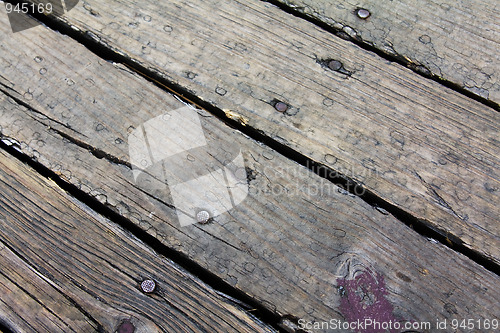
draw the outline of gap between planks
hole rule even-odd
[[[279,160],[283,163],[289,163],[286,160],[282,159]],[[420,242],[419,238],[415,238],[414,241],[418,242],[416,243]],[[393,226],[396,228],[400,229],[400,227],[398,227],[397,223]],[[459,256],[451,255],[454,257],[459,258],[461,257]],[[432,248],[436,247],[433,245],[428,246],[431,248],[432,246]],[[406,230],[403,227],[401,231]],[[422,248],[422,252],[423,251],[426,249]],[[278,159],[278,156],[276,156],[276,159]],[[352,216],[353,218],[356,216]],[[110,106],[111,108],[111,105],[107,105]],[[413,239],[412,235],[411,238]],[[142,83],[143,85],[145,84],[143,83]],[[430,286],[431,288],[433,287],[431,286]],[[451,250],[450,252],[452,253]],[[354,201],[356,201],[355,199]],[[427,246],[426,244],[425,246]]]
[[[6,251],[22,263],[9,266],[16,273],[9,274],[27,276],[26,280],[32,280],[39,298],[25,290],[31,288],[27,282],[11,280],[20,290],[31,297],[32,304],[11,301],[18,307],[26,307],[33,311],[26,320],[33,330],[42,331],[35,321],[37,304],[49,313],[39,317],[41,322],[51,315],[72,331],[77,332],[114,332],[121,321],[129,319],[135,323],[137,332],[154,332],[159,327],[170,326],[164,321],[172,321],[172,327],[190,328],[201,332],[220,329],[238,332],[282,332],[281,318],[187,258],[163,245],[157,240],[90,196],[60,178],[57,174],[19,152],[13,147],[0,142],[0,164],[4,167],[0,173],[0,184],[5,189],[10,186],[10,196],[0,197],[15,206],[19,202],[23,202],[28,211],[19,210],[19,220],[32,217],[40,223],[49,225],[50,232],[38,226],[23,232],[16,228],[1,233],[9,244],[0,242],[0,252]],[[51,238],[51,242],[64,242],[61,250],[56,245],[47,250],[53,244],[35,243],[43,262],[53,262],[42,258],[46,251],[61,251],[63,257],[60,263],[46,267],[27,254],[17,242],[19,237],[16,232],[42,238],[59,231],[62,239]],[[99,272],[103,277],[102,283],[107,284],[111,277],[105,275],[110,271],[121,276],[122,280],[112,281],[118,290],[106,292],[96,290],[94,281],[88,281],[69,265],[64,266],[65,254],[77,263],[86,259],[87,274],[99,280]],[[137,285],[145,278],[154,279],[157,285],[155,292],[151,294],[141,293]],[[0,222],[11,221],[13,207],[0,207]],[[78,293],[72,283],[87,294],[98,297],[92,301]],[[177,312],[179,322],[165,317],[163,321],[160,315],[166,315]],[[8,319],[2,318],[6,323],[0,325],[6,332],[17,331],[8,325]],[[84,327],[78,320],[78,316],[86,318],[88,325]],[[68,312],[56,308],[56,302],[63,303]],[[68,252],[82,250],[83,259]],[[99,234],[92,236],[81,236],[90,230]],[[22,330],[22,324],[13,319],[13,325]],[[54,209],[60,215],[58,219],[50,215]],[[113,292],[122,294],[123,299],[118,301]],[[141,302],[149,301],[147,308],[141,309]],[[89,252],[95,256],[92,261],[86,257]],[[53,275],[69,276],[70,281]],[[82,231],[76,232],[77,225],[83,227]],[[21,246],[30,240],[19,240]],[[216,316],[220,322],[212,321],[212,316]],[[26,195],[28,190],[33,193],[33,197]],[[175,304],[175,300],[186,302],[182,304]],[[70,246],[64,237],[71,238]],[[6,269],[0,275],[10,273]],[[44,298],[47,294],[53,302]],[[4,260],[9,256],[4,252]]]
[[[465,83],[467,77],[463,77],[463,82],[459,82],[452,69],[448,68],[444,76],[439,68],[430,69],[417,57],[408,54],[399,54],[395,51],[394,46],[389,40],[373,40],[369,38],[363,39],[361,35],[355,30],[348,23],[337,21],[335,17],[322,14],[330,8],[340,4],[339,2],[333,3],[326,1],[318,1],[314,3],[302,0],[261,0],[270,3],[286,12],[294,16],[312,23],[321,28],[343,39],[351,42],[367,51],[372,52],[389,61],[397,63],[412,70],[419,75],[437,82],[448,88],[466,96],[500,112],[500,105],[498,100],[485,97],[480,94],[473,91],[472,87],[466,88]],[[353,5],[348,4],[352,11],[352,17],[355,17],[357,9],[364,9],[362,4]],[[363,20],[357,20],[358,26],[364,31],[364,35],[369,35],[369,29],[363,27]],[[378,9],[376,4],[371,3],[368,7],[372,6],[379,10],[383,9],[384,3]],[[377,20],[377,17],[370,17],[369,20]],[[413,40],[407,39],[407,43],[411,43]],[[498,94],[498,88],[496,88],[496,97]],[[342,10],[347,10],[343,6]],[[347,29],[350,33],[345,33]],[[425,36],[430,39],[428,35],[422,35]],[[497,85],[496,81],[492,81]]]
[[[416,217],[408,211],[396,205],[377,195],[351,178],[332,168],[316,161],[269,136],[257,128],[253,128],[243,123],[238,119],[230,118],[227,113],[216,106],[204,100],[185,88],[168,80],[164,76],[133,59],[119,53],[111,47],[107,47],[94,38],[93,34],[86,34],[71,28],[48,16],[34,15],[50,28],[70,37],[84,46],[102,59],[122,64],[137,74],[166,92],[174,94],[183,101],[197,106],[206,110],[231,127],[236,129],[255,140],[266,145],[285,157],[296,162],[312,171],[319,176],[337,185],[350,193],[359,197],[372,206],[379,208],[395,217],[400,221],[414,230],[421,236],[434,239],[457,252],[462,254],[495,274],[500,275],[500,264],[476,250],[465,245],[461,238],[423,219]],[[104,157],[111,162],[130,166],[129,162],[121,160],[81,141],[59,132],[58,133],[79,146],[88,150],[98,158]],[[310,17],[290,8],[286,11],[305,19],[314,20]],[[8,92],[2,89],[2,91],[22,105],[31,107]],[[372,51],[387,59],[392,57],[372,47]],[[334,32],[332,28],[319,21],[315,22],[327,31]],[[289,8],[276,1],[269,1],[283,9]]]
[[[490,241],[485,240],[487,234],[495,231],[495,225],[488,216],[494,209],[491,203],[491,195],[481,188],[479,183],[484,181],[483,177],[474,184],[474,189],[472,194],[474,205],[469,204],[464,208],[464,212],[457,214],[455,209],[449,209],[453,206],[447,203],[442,194],[440,195],[431,187],[435,185],[427,182],[419,174],[412,174],[406,175],[403,171],[402,179],[397,181],[387,180],[391,178],[380,177],[368,180],[373,182],[364,185],[373,192],[378,191],[377,196],[387,202],[390,202],[401,209],[409,211],[412,216],[416,216],[418,220],[422,222],[422,225],[428,225],[437,232],[441,234],[441,239],[456,241],[456,235],[464,235],[460,238],[464,243],[464,248],[471,249],[470,255],[474,255],[473,252],[479,253],[480,257],[484,257],[492,260],[498,263],[497,247],[493,244],[498,240],[494,239]],[[52,27],[57,30],[65,31],[70,35],[80,37],[88,42],[84,44],[88,47],[94,45],[100,54],[105,58],[112,59],[117,55],[112,52],[118,52],[129,65],[134,66],[144,73],[147,67],[151,70],[151,78],[156,76],[165,82],[170,82],[170,85],[180,92],[192,90],[184,88],[177,78],[171,80],[170,78],[165,80],[165,74],[156,69],[147,66],[148,63],[141,61],[145,55],[137,57],[124,56],[127,52],[127,50],[120,49],[121,45],[117,47],[106,43],[99,33],[86,31],[88,32],[79,31],[69,22],[62,20],[54,20]],[[438,176],[434,177],[436,182],[444,182],[444,187],[448,188],[450,185],[445,182],[451,176],[456,176],[446,168],[448,167],[437,166],[435,170],[439,171]],[[275,120],[270,123],[253,126],[259,134],[264,133],[268,137],[276,141],[272,134],[275,123]],[[433,151],[433,146],[435,138],[431,137],[424,145],[426,150],[431,149],[430,151],[424,151],[423,155],[430,154],[440,154],[447,151],[443,149],[437,152]],[[294,147],[291,149],[302,154],[310,147],[303,147],[290,141],[291,137],[287,134],[283,140],[290,140],[286,145]],[[352,163],[360,161],[351,160],[336,149],[334,155],[338,154],[343,162],[338,164],[343,168],[347,165],[353,165]],[[315,153],[307,158],[317,161],[322,157],[321,155],[330,151],[330,149],[323,149],[320,145]],[[213,97],[209,95],[198,95],[193,92],[193,97],[199,97],[200,101],[211,101]],[[457,197],[448,189],[444,191],[447,196],[447,200],[458,201]],[[464,181],[470,181],[476,171],[464,170],[460,170],[460,172],[467,171]],[[411,189],[403,188],[397,183],[407,181],[411,184]],[[416,201],[409,207],[404,207],[401,203],[408,199]],[[284,128],[285,132],[290,130],[290,134],[297,134],[295,128]],[[51,22],[51,17],[42,17],[45,23]],[[442,101],[438,101],[434,107],[442,108]],[[387,149],[383,148],[378,156],[383,156]],[[390,183],[392,190],[388,192],[387,186],[386,182]],[[469,224],[467,214],[474,216]],[[385,173],[387,165],[383,165],[381,172]],[[327,143],[323,140],[319,140],[318,144],[323,145]],[[476,209],[480,204],[483,209],[481,212]],[[492,226],[493,230],[489,230],[486,225]],[[394,158],[391,154],[396,152],[392,151],[388,158]],[[218,110],[225,109],[217,105]],[[479,228],[474,228],[474,224],[478,224]],[[354,176],[362,178],[362,175],[354,175]],[[248,114],[244,113],[242,117],[248,116]],[[311,144],[306,139],[305,144]],[[213,105],[213,101],[206,104]],[[306,133],[305,138],[310,140]],[[446,107],[449,102],[445,100]],[[395,185],[398,190],[393,190]],[[493,174],[493,182],[496,181]],[[430,213],[426,212],[430,207]],[[364,171],[369,170],[368,166]],[[416,157],[421,160],[421,156]],[[382,160],[383,164],[387,162]],[[433,168],[433,165],[427,165]],[[415,148],[410,148],[410,151]],[[348,161],[345,166],[345,161]],[[239,120],[244,119],[240,117]]]

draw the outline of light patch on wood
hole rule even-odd
[[[225,115],[229,118],[236,121],[245,126],[248,124],[249,120],[249,119],[240,114],[237,113],[237,112],[230,110],[224,110]]]

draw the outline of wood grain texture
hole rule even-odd
[[[431,73],[451,82],[497,104],[500,103],[500,81],[499,77],[500,55],[500,7],[497,0],[450,1],[420,1],[364,0],[360,1],[316,0],[276,0],[345,33],[350,37],[367,43],[388,54],[403,58],[414,66],[421,66],[420,70],[427,74]],[[367,9],[371,15],[365,20],[356,15],[359,8]]]
[[[143,1],[140,6],[134,1],[90,1],[69,12],[60,22],[93,38],[103,46],[117,51],[225,111],[228,115],[322,164],[355,180],[384,200],[401,208],[443,234],[457,237],[468,247],[500,264],[500,246],[499,199],[500,177],[498,170],[500,151],[498,139],[500,117],[498,113],[395,64],[386,61],[330,34],[311,24],[298,19],[265,2],[253,1],[171,1],[167,2]],[[29,68],[23,80],[13,66],[22,52],[17,51],[5,48],[5,77],[15,83],[14,90],[21,95],[35,96],[42,91],[32,81],[33,75],[43,81],[45,76]],[[322,61],[326,59],[337,59],[343,63],[342,73],[329,70]],[[283,101],[291,107],[285,113],[277,112],[271,103],[276,100]],[[37,46],[43,49],[43,40]]]
[[[206,135],[222,143],[214,148],[223,155],[227,152],[227,142],[240,146],[248,172],[249,196],[237,207],[217,217],[213,223],[180,227],[168,197],[135,184],[128,162],[127,138],[130,132],[146,121],[182,106],[177,100],[120,66],[103,61],[70,39],[39,27],[2,40],[3,45],[15,41],[10,49],[5,46],[2,61],[11,64],[4,67],[0,100],[0,123],[3,142],[10,144],[56,173],[59,177],[128,219],[168,246],[175,249],[285,318],[290,328],[297,327],[297,320],[355,320],[371,316],[379,320],[411,321],[462,318],[491,318],[498,314],[499,277],[451,250],[422,237],[391,216],[384,214],[270,149],[227,127],[205,111],[197,110]],[[8,54],[17,55],[15,63]],[[361,310],[351,304],[365,305]],[[20,93],[28,84],[30,89]]]
[[[113,223],[94,213],[88,208],[69,196],[52,182],[39,176],[35,171],[0,150],[0,253],[0,287],[2,291],[2,300],[0,304],[0,319],[15,332],[114,332],[125,321],[133,322],[137,332],[270,332],[274,331],[173,263],[157,254],[140,241]],[[149,295],[140,291],[140,284],[143,279],[154,279],[158,285],[156,291]]]
[[[48,280],[10,249],[0,242],[0,291],[2,296],[0,300],[0,319],[3,325],[9,328],[11,332],[35,332],[39,331],[52,332],[97,332],[97,326],[87,315],[83,313],[73,304],[69,298]],[[2,227],[7,222],[2,213],[0,220]],[[2,237],[7,236],[2,231]],[[1,212],[5,211],[3,206]]]

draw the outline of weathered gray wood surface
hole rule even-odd
[[[63,180],[76,186],[142,228],[168,246],[177,250],[279,314],[309,320],[354,319],[364,316],[348,303],[366,302],[367,311],[377,319],[409,321],[461,318],[491,318],[498,314],[499,277],[442,245],[428,241],[391,216],[382,214],[356,197],[351,196],[268,148],[229,128],[204,111],[198,111],[205,131],[211,138],[240,145],[249,173],[249,195],[245,201],[210,224],[179,227],[174,210],[161,202],[169,199],[134,184],[132,172],[127,165],[128,155],[127,138],[130,131],[146,121],[183,105],[173,98],[123,68],[101,60],[70,39],[41,27],[2,38],[2,83],[0,99],[0,123],[3,140],[58,174]],[[223,154],[227,148],[221,144],[218,148]],[[4,94],[16,97],[17,102]]]
[[[345,33],[352,38],[360,40],[372,45],[390,55],[403,58],[413,66],[422,66],[421,71],[435,75],[451,82],[497,104],[500,104],[500,79],[499,75],[500,63],[500,9],[499,2],[495,0],[476,0],[458,1],[454,0],[434,1],[425,1],[405,0],[401,1],[383,0],[344,1],[336,0],[276,0]],[[359,7],[370,11],[370,16],[364,20],[357,13]]]
[[[115,224],[96,214],[63,191],[54,183],[40,176],[37,172],[0,150],[0,286],[1,295],[0,308],[0,319],[15,332],[114,332],[126,321],[130,321],[136,328],[135,332],[274,332],[275,330],[263,324],[166,258],[162,257],[133,236]],[[145,279],[155,279],[158,289],[152,294],[145,294],[140,289],[140,282]]]
[[[10,328],[14,332],[34,332],[38,331],[55,332],[74,332],[79,331],[92,332],[97,331],[97,327],[87,315],[83,313],[62,293],[52,283],[48,281],[22,259],[0,241],[0,290],[1,294],[0,301],[0,319],[4,325]],[[1,215],[0,222],[3,227],[7,220]],[[0,237],[4,238],[6,234],[2,231]],[[2,204],[1,213],[5,211]],[[0,156],[5,157],[3,151]],[[2,185],[2,190],[6,189]]]
[[[267,3],[258,1],[140,1],[90,1],[79,5],[61,19],[64,24],[91,36],[103,45],[129,57],[225,111],[228,115],[315,160],[355,180],[380,197],[444,233],[460,238],[466,246],[500,264],[500,226],[498,222],[500,177],[498,170],[500,151],[498,139],[500,115],[491,109],[374,55],[290,15]],[[31,71],[22,80],[13,68],[6,79],[16,81],[15,90],[21,95],[34,88]],[[329,70],[321,61],[335,58],[343,63],[342,73]],[[271,103],[278,99],[291,105],[285,113],[277,112]],[[16,51],[4,50],[17,61]]]

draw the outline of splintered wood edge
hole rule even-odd
[[[194,331],[271,332],[275,330],[244,311],[193,276],[168,260],[163,258],[129,233],[94,212],[71,197],[50,180],[43,178],[35,171],[0,150],[0,181],[2,206],[0,220],[2,227],[0,234],[1,272],[0,285],[4,291],[0,305],[0,319],[14,331],[27,330],[39,331],[49,327],[51,332],[72,330],[78,332],[101,331],[114,332],[122,325],[134,324],[137,332],[169,331],[189,328]],[[140,290],[140,282],[146,279],[153,279],[158,286],[151,295]]]
[[[90,73],[100,72],[101,77],[95,81],[100,91],[111,92],[101,96],[106,112],[99,113],[100,126],[93,126],[91,99],[82,97],[83,111],[75,107],[72,112],[80,112],[81,120],[75,129],[51,117],[50,110],[31,101],[33,109],[29,110],[2,94],[0,111],[3,140],[55,172],[53,176],[78,187],[78,191],[103,203],[159,239],[162,243],[179,251],[235,287],[255,298],[272,311],[276,311],[296,324],[295,318],[310,320],[340,319],[357,313],[346,304],[346,295],[355,295],[354,285],[365,280],[385,305],[385,314],[404,320],[447,318],[461,315],[473,303],[479,317],[497,311],[495,284],[498,277],[460,255],[440,245],[425,240],[389,215],[381,214],[358,198],[351,196],[275,152],[230,129],[205,112],[198,110],[209,134],[239,143],[248,154],[247,165],[251,172],[250,183],[252,191],[247,203],[242,203],[238,208],[206,225],[179,229],[172,208],[158,212],[148,196],[133,183],[129,167],[111,154],[121,152],[106,146],[106,142],[114,142],[117,134],[125,136],[128,126],[126,122],[116,127],[117,114],[138,123],[164,111],[150,107],[180,104],[175,99],[127,71],[118,70],[111,64],[99,62],[93,55],[83,51],[69,62],[91,64]],[[45,82],[47,91],[68,102],[77,96],[71,91],[62,94],[55,86],[61,80],[54,78]],[[289,190],[297,196],[277,196],[268,188],[274,185]],[[122,82],[127,82],[127,94],[133,99],[120,102],[119,95]],[[96,149],[80,140],[97,140],[106,154],[96,153]],[[324,192],[316,194],[302,192],[309,187],[324,188]],[[138,113],[135,107],[139,100],[146,109]],[[450,293],[443,302],[441,295],[444,290]],[[51,56],[44,54],[47,64]],[[94,94],[94,90],[88,88],[87,93]],[[482,293],[470,292],[476,288]]]
[[[420,1],[403,2],[381,1],[366,1],[350,4],[343,1],[319,0],[278,0],[269,2],[281,3],[298,12],[331,27],[337,34],[366,44],[394,57],[416,71],[425,75],[432,75],[441,80],[445,80],[479,97],[498,105],[500,101],[500,81],[498,75],[498,60],[497,51],[500,46],[500,35],[498,31],[498,22],[500,17],[495,9],[496,1],[461,1],[447,0],[438,2]]]
[[[284,315],[283,322],[297,328],[297,317],[306,322],[333,319],[350,318],[354,320],[357,312],[346,304],[346,295],[355,295],[355,285],[366,282],[386,308],[384,313],[396,320],[435,320],[435,316],[439,318],[459,318],[473,307],[477,317],[489,318],[498,312],[498,290],[494,287],[499,278],[466,258],[438,244],[425,240],[390,216],[379,213],[357,198],[344,194],[339,195],[334,184],[328,185],[320,199],[304,197],[282,198],[271,202],[270,197],[264,193],[260,195],[273,211],[260,202],[254,202],[241,208],[250,212],[241,216],[238,210],[231,212],[230,219],[220,219],[202,228],[178,229],[173,216],[150,216],[151,205],[140,190],[130,185],[124,187],[128,177],[123,176],[122,166],[106,159],[98,159],[88,150],[60,137],[59,133],[47,130],[50,126],[33,119],[33,113],[1,96],[0,110],[5,110],[0,119],[5,119],[16,127],[21,124],[26,130],[17,132],[14,139],[8,137],[12,127],[2,123],[4,140],[56,172],[64,180],[77,185],[90,196],[101,199],[108,205],[115,206],[121,214],[143,228],[169,246],[175,247],[231,284],[234,277],[238,281],[235,287],[256,298],[267,307]],[[251,164],[254,187],[260,188],[270,182],[293,190],[299,180],[313,186],[317,186],[318,178],[267,149],[250,147],[256,143],[247,142],[252,158],[258,158],[264,165]],[[261,219],[260,234],[250,228],[255,218]],[[279,171],[291,167],[295,178]],[[215,122],[214,126],[222,133],[228,131]],[[56,151],[64,151],[66,158],[58,158]],[[264,275],[256,274],[262,266]],[[228,228],[231,223],[235,226],[230,233]],[[271,247],[267,244],[273,240],[277,243]],[[126,205],[137,205],[125,211]],[[326,295],[328,304],[321,303]],[[268,292],[277,289],[278,294]],[[283,211],[280,206],[290,207]],[[33,131],[40,134],[33,137]],[[233,248],[239,242],[240,248]]]
[[[103,3],[90,1],[87,7],[78,6],[58,21],[73,30],[92,37],[100,46],[118,53],[169,80],[224,111],[228,117],[298,151],[310,159],[348,176],[386,202],[399,208],[452,239],[457,238],[466,247],[495,262],[500,264],[499,227],[495,221],[500,209],[497,205],[499,180],[494,165],[498,164],[497,113],[446,88],[417,76],[411,72],[390,64],[347,42],[338,39],[310,24],[299,20],[289,20],[290,16],[273,6],[262,2],[233,2],[216,3],[205,2],[177,11],[175,3],[145,3],[138,9],[120,1]],[[330,73],[324,66],[328,56],[342,60],[342,71]],[[205,15],[214,6],[224,9],[219,20]],[[276,112],[273,103],[276,99],[290,106],[286,112]],[[219,32],[214,34],[209,28],[220,23]],[[219,59],[231,59],[239,61],[222,64]],[[156,24],[156,19],[170,24],[161,27]],[[128,26],[117,23],[117,16],[122,22],[132,21]],[[276,33],[267,30],[270,20]],[[261,34],[257,44],[253,32]],[[245,28],[252,21],[252,29]],[[250,69],[239,66],[246,63]],[[206,21],[203,27],[197,26]]]

